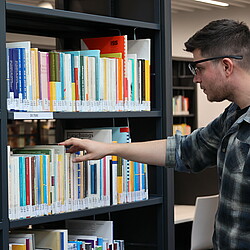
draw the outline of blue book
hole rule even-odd
[[[9,53],[8,52],[9,56],[9,90],[8,90],[10,93],[10,97],[13,98],[14,98],[14,74],[13,59],[13,49],[11,48],[8,49]]]
[[[72,73],[71,71],[72,77],[72,79],[75,84],[75,79],[74,68],[77,67],[75,63],[75,57],[77,57],[79,58],[78,65],[79,63],[78,74],[79,94],[79,98],[80,100],[84,100],[84,95],[85,93],[84,88],[85,90],[84,81],[83,76],[84,78],[83,60],[81,64],[80,59],[80,51],[67,51],[66,54],[71,54],[71,66]]]
[[[37,204],[40,205],[41,203],[41,184],[40,180],[41,176],[39,175],[41,175],[40,168],[40,155],[35,155],[36,159],[36,169],[37,185]]]
[[[27,99],[27,91],[26,74],[26,65],[25,52],[25,48],[18,48],[18,52],[19,68],[19,94],[20,110],[22,111],[26,111],[27,107],[25,108],[23,107],[24,101],[22,100]]]
[[[19,156],[19,175],[20,191],[20,206],[26,206],[26,183],[25,166],[25,157],[23,156]]]
[[[12,99],[12,111],[17,111],[16,107],[18,107],[17,102],[17,101],[19,98],[18,92],[19,90],[19,80],[18,76],[19,72],[18,53],[18,49],[14,48],[10,48],[12,49],[9,49],[9,59],[10,65],[9,63],[10,77],[10,95]]]
[[[139,163],[135,162],[134,163],[134,187],[135,191],[139,191],[140,189],[140,176]]]
[[[12,58],[13,74],[13,87],[14,97],[15,99],[19,97],[18,93],[19,91],[18,80],[19,82],[19,70],[18,53],[18,49],[16,48],[11,49],[12,51]]]
[[[54,111],[62,111],[58,109],[62,109],[59,107],[59,103],[60,105],[62,100],[63,100],[62,95],[62,84],[63,83],[59,82],[54,83],[56,84],[56,110]]]
[[[21,64],[21,85],[22,95],[23,99],[27,99],[27,90],[26,73],[26,63],[25,48],[20,48]]]
[[[97,164],[93,163],[95,164],[91,164],[90,166],[91,170],[91,194],[97,194],[97,183],[96,179],[97,171]]]
[[[75,243],[77,247],[77,250],[81,250],[82,242],[83,241],[67,241],[70,243]]]
[[[61,250],[67,250],[69,249],[65,249],[64,246],[64,232],[60,232],[60,236],[61,244],[60,243],[61,247]]]
[[[47,165],[48,160],[48,156],[46,155],[41,156],[43,157],[43,192],[44,196],[43,199],[45,204],[48,204],[48,187],[47,178],[48,172],[47,174],[48,170],[47,172],[48,164]]]
[[[7,63],[6,68],[6,74],[7,90],[7,98],[10,98],[10,77],[9,62],[9,50],[10,49],[6,48],[6,60],[7,58],[6,63]]]

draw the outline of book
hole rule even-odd
[[[21,244],[17,243],[9,243],[9,247],[10,246],[12,250],[27,250],[26,245],[27,244],[23,244],[19,243]]]
[[[67,220],[66,222],[66,226],[68,229],[70,234],[74,235],[75,234],[82,234],[91,236],[92,235],[106,239],[108,239],[110,245],[113,241],[113,221],[108,221],[90,220]]]
[[[50,248],[54,250],[58,250],[67,249],[68,237],[68,233],[67,229],[32,229],[28,230],[18,230],[18,232],[22,233],[26,233],[30,234],[30,233],[34,234],[35,242],[35,247],[38,248]]]
[[[30,54],[31,46],[31,42],[29,41],[24,41],[20,42],[14,42],[6,43],[6,48],[23,48],[24,50],[25,57],[22,59],[23,65],[23,75],[25,69],[25,79],[23,89],[24,93],[23,100],[23,109],[28,111],[32,111],[30,105],[31,105],[32,95],[32,89],[31,70],[31,52]],[[10,101],[12,102],[8,102],[9,104],[9,110],[13,108],[13,100]],[[11,73],[10,71],[9,74]]]
[[[110,205],[110,166],[111,156],[107,156],[102,159],[98,160],[92,160],[85,163],[85,167],[87,170],[87,183],[86,187],[88,191],[88,200],[89,206],[99,206]],[[90,128],[89,129],[71,130],[65,130],[65,139],[73,137],[84,139],[91,139],[97,141],[103,142],[112,143],[112,129]]]
[[[40,86],[39,84],[40,92],[40,101],[42,101],[42,107],[42,111],[48,111],[50,110],[49,95],[49,53],[47,52],[43,52],[39,51],[38,53],[39,65],[39,78]]]
[[[138,59],[144,64],[142,68],[141,68],[143,73],[142,73],[141,77],[143,77],[142,83],[143,82],[144,83],[144,87],[142,89],[142,106],[143,110],[150,110],[150,105],[151,99],[150,95],[151,91],[150,76],[151,54],[151,39],[139,39],[137,40],[128,40],[128,54],[136,54]]]
[[[22,243],[23,240],[24,244],[26,244],[26,250],[34,250],[35,246],[35,243],[34,234],[26,234],[20,233],[13,231],[15,232],[12,232],[9,236],[9,243]]]
[[[40,102],[40,89],[39,84],[40,86],[39,77],[39,69],[38,52],[38,48],[31,48],[31,70],[32,88],[32,105],[33,103],[32,110],[35,111],[41,111],[41,106],[39,106]]]

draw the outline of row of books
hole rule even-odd
[[[65,146],[55,145],[38,145],[21,148],[16,148],[10,149],[8,169],[9,218],[12,220],[23,218],[54,214],[98,207],[107,206],[148,199],[148,172],[146,164],[128,161],[119,157],[111,156],[104,157],[103,159],[77,163],[72,162],[73,158],[83,154],[83,152],[79,152],[75,154],[65,153]],[[113,143],[112,141],[127,143],[129,139],[128,127],[117,127],[119,128],[88,129],[77,131],[66,131],[66,135],[70,137],[90,138],[94,140]]]
[[[176,115],[188,115],[189,113],[189,98],[182,95],[178,95],[173,97],[173,114]]]
[[[66,229],[23,229],[12,231],[9,235],[9,249],[16,250],[36,250],[40,249],[55,250],[124,250],[124,240],[113,240],[113,221],[73,220],[67,220],[66,223]]]
[[[173,134],[175,134],[177,130],[179,131],[184,135],[189,135],[191,132],[191,126],[185,123],[181,123],[183,124],[173,124]]]
[[[150,39],[128,40],[126,35],[122,36],[105,37],[82,39],[82,50],[74,51],[52,51],[48,52],[40,51],[36,48],[32,48],[30,41],[6,43],[7,65],[7,102],[8,110],[19,111],[65,111],[69,112],[76,111],[80,112],[103,111],[131,111],[150,110]]]

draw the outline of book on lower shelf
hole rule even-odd
[[[185,123],[180,123],[182,124],[173,124],[173,134],[176,134],[177,130],[181,132],[183,136],[184,135],[189,135],[191,132],[191,126]]]
[[[23,250],[42,249],[47,249],[60,250],[64,249],[79,250],[110,250],[114,249],[119,250],[124,250],[124,240],[120,240],[114,239],[113,230],[113,221],[84,220],[67,220],[64,229],[22,229],[12,230],[9,235],[9,243],[10,249],[19,249]]]

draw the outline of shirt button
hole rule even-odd
[[[222,148],[222,152],[225,153],[226,151],[226,149],[224,148]]]

